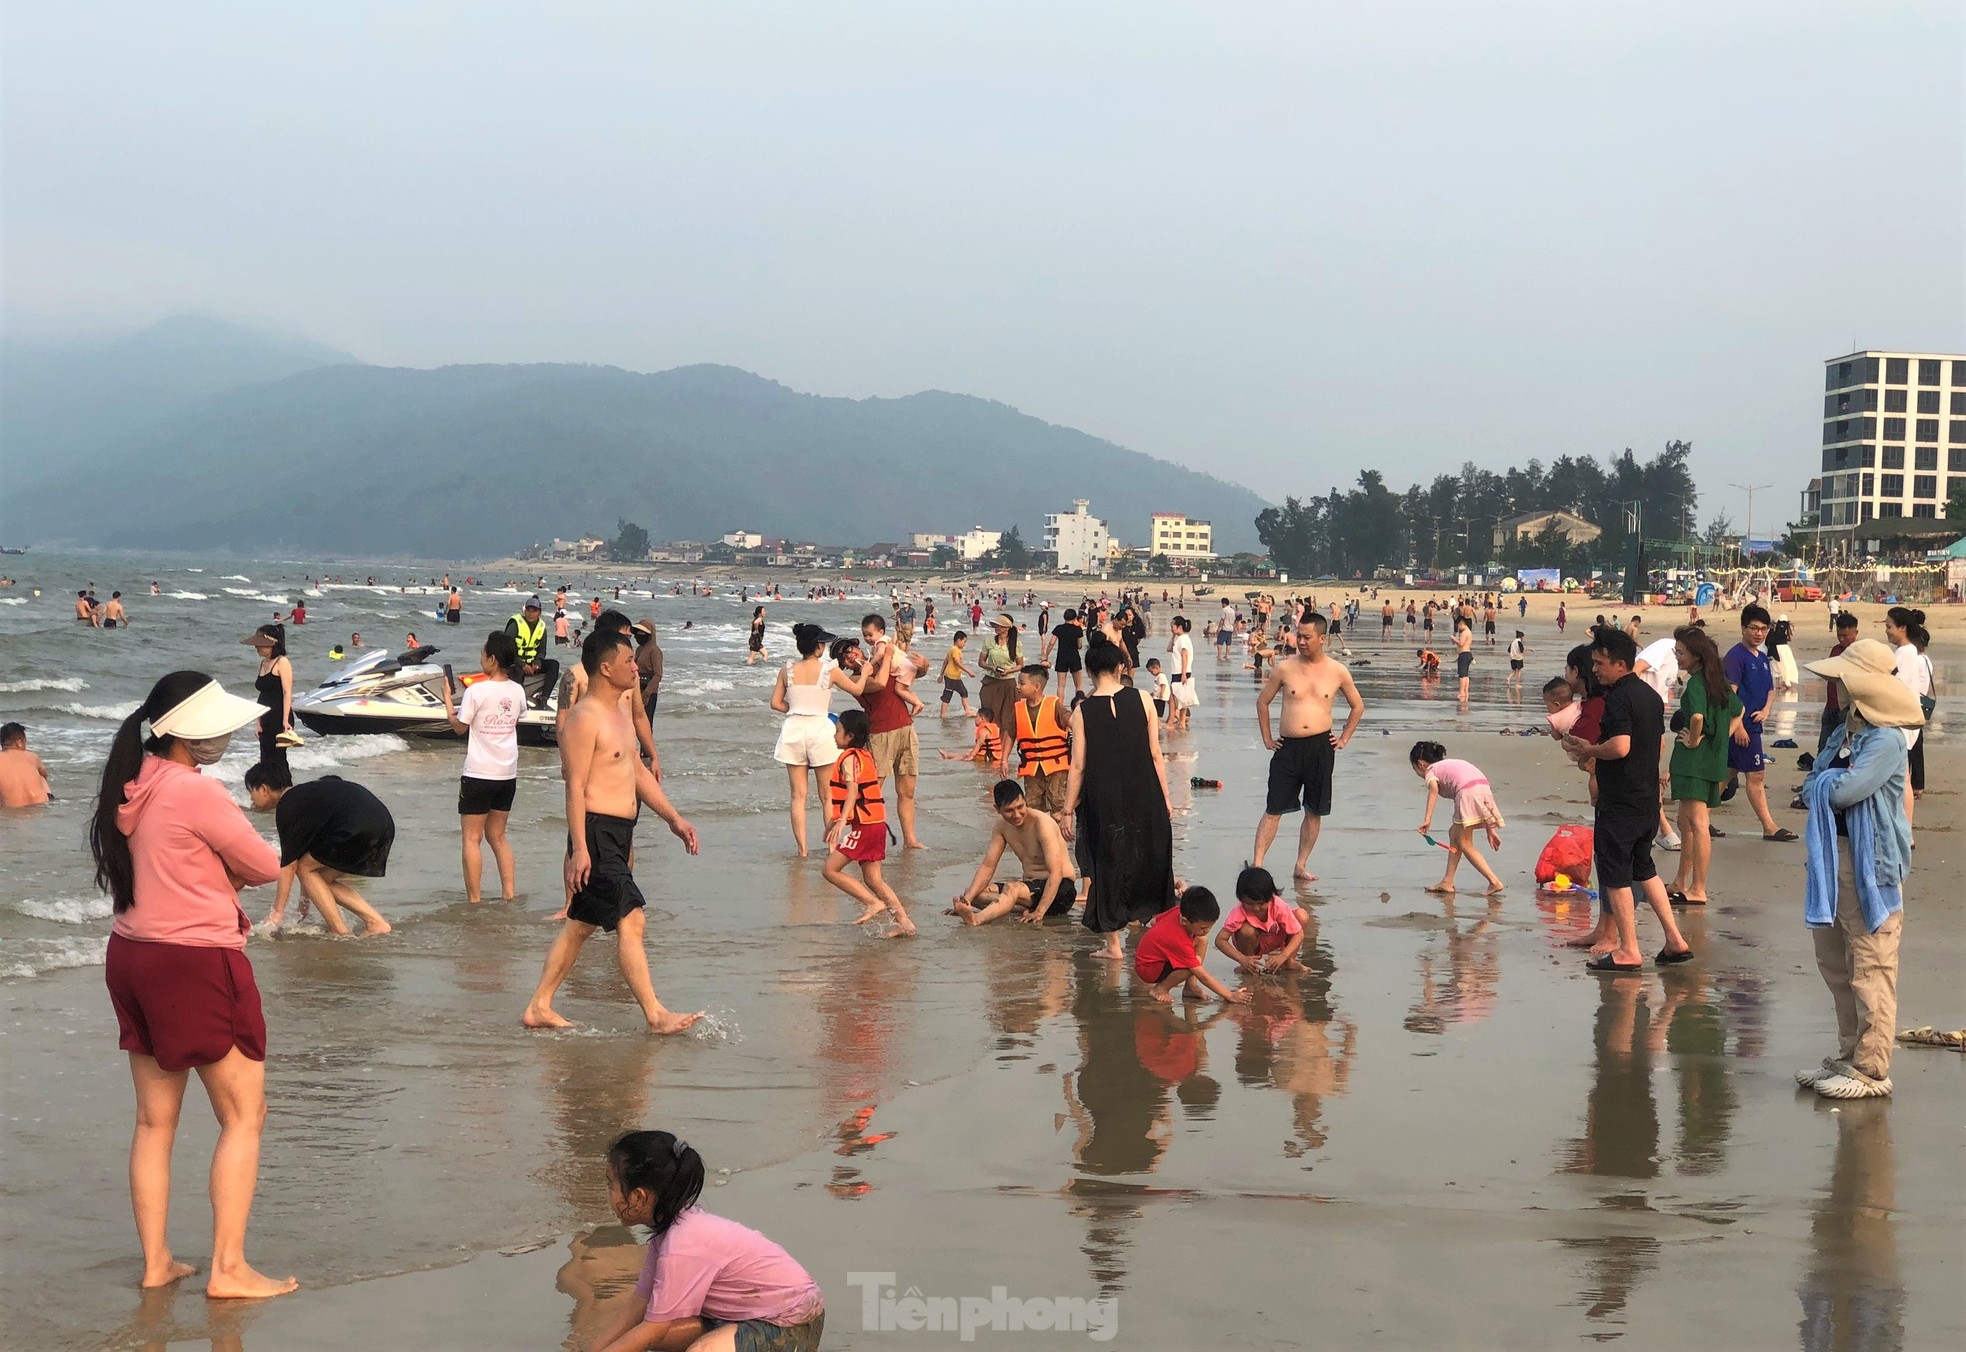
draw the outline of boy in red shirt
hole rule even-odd
[[[1203,969],[1199,946],[1220,916],[1219,904],[1210,889],[1193,885],[1181,893],[1177,906],[1162,913],[1148,926],[1136,947],[1134,963],[1135,974],[1150,985],[1153,999],[1172,1004],[1174,988],[1183,986],[1190,1001],[1207,1000],[1209,991],[1230,1003],[1248,1003],[1252,997],[1245,991],[1230,991]]]

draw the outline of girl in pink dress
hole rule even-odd
[[[1449,833],[1449,852],[1442,880],[1425,890],[1442,895],[1455,893],[1454,878],[1463,855],[1489,885],[1487,895],[1498,895],[1505,887],[1480,850],[1475,839],[1477,827],[1484,831],[1491,849],[1499,849],[1504,822],[1486,776],[1470,762],[1447,758],[1444,747],[1436,742],[1416,742],[1409,755],[1414,772],[1426,781],[1428,792],[1424,816],[1418,830],[1425,836],[1430,830],[1437,801],[1443,794],[1453,799],[1453,821]]]

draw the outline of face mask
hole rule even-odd
[[[221,736],[201,739],[180,739],[196,764],[203,766],[215,764],[222,759],[232,739],[232,734],[229,733]]]

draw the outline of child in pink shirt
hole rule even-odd
[[[1449,831],[1448,856],[1442,881],[1425,889],[1438,895],[1455,892],[1454,878],[1463,855],[1489,885],[1488,896],[1499,895],[1505,887],[1474,841],[1477,827],[1484,831],[1491,849],[1500,849],[1500,830],[1504,822],[1486,776],[1470,762],[1446,758],[1444,746],[1435,742],[1416,742],[1409,755],[1413,770],[1427,783],[1428,793],[1422,824],[1416,829],[1425,836],[1431,829],[1433,813],[1441,795],[1452,798],[1454,818]]]
[[[1252,867],[1241,871],[1236,884],[1237,904],[1227,913],[1214,945],[1246,974],[1305,968],[1297,955],[1304,941],[1303,925],[1296,907],[1281,899],[1273,877],[1266,868]]]
[[[649,1349],[714,1349],[724,1352],[810,1352],[818,1347],[824,1323],[824,1295],[805,1269],[781,1247],[753,1229],[696,1208],[705,1174],[702,1158],[684,1141],[663,1131],[637,1131],[624,1134],[611,1145],[607,1159],[611,1207],[624,1224],[649,1226],[652,1234],[634,1298],[592,1343],[596,1352],[645,1352]]]

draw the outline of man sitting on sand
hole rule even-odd
[[[1071,857],[1057,822],[1047,813],[1033,809],[1017,779],[1003,779],[993,789],[993,800],[998,816],[985,854],[968,886],[954,898],[950,912],[971,926],[980,926],[1018,910],[1024,923],[1035,923],[1052,916],[1068,916],[1077,899],[1076,879]],[[1022,880],[997,883],[991,881],[1007,846],[1024,869]]]
[[[9,722],[0,727],[0,807],[17,808],[46,804],[51,798],[46,768],[38,756],[27,749],[26,729],[20,722]]]
[[[583,643],[581,665],[588,681],[584,696],[572,710],[563,710],[558,739],[565,789],[569,841],[564,880],[571,895],[563,927],[546,959],[542,976],[521,1020],[530,1028],[558,1028],[572,1025],[551,1008],[554,995],[571,970],[583,945],[599,928],[618,934],[618,964],[653,1033],[680,1033],[701,1019],[701,1012],[684,1015],[667,1010],[653,992],[644,945],[645,901],[629,866],[639,800],[651,808],[694,856],[700,850],[694,827],[677,812],[638,753],[637,729],[625,702],[639,691],[640,679],[631,642],[619,628],[597,627]]]

